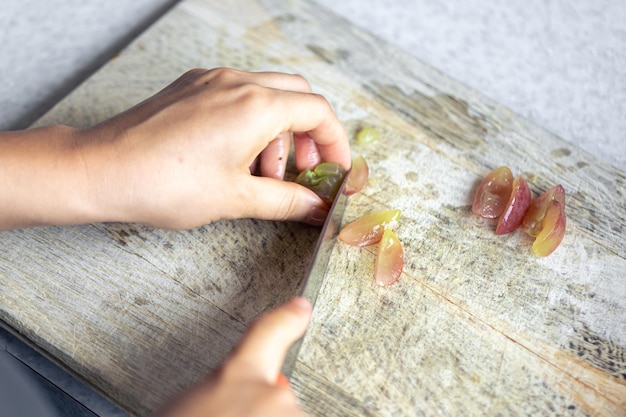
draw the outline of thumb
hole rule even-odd
[[[328,214],[329,206],[318,196],[312,191],[301,185],[294,182],[265,177],[256,177],[250,176],[249,188],[254,204],[249,204],[244,208],[245,214],[250,217],[268,220],[289,220],[302,222],[317,226],[322,225]]]
[[[258,377],[271,384],[275,383],[289,347],[299,338],[303,335],[310,320],[312,309],[311,303],[303,297],[297,297],[259,318],[249,329],[229,360],[229,365],[248,376]]]

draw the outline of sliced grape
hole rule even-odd
[[[397,209],[374,213],[364,216],[345,226],[339,234],[338,238],[345,243],[355,246],[366,246],[374,244],[380,241],[385,229],[394,227],[400,217],[401,211]]]
[[[404,256],[403,248],[396,234],[390,228],[386,228],[382,236],[378,249],[375,265],[375,270],[374,277],[377,284],[381,286],[387,286],[392,284],[398,280],[402,273]]]
[[[364,187],[368,180],[369,174],[369,169],[366,161],[362,156],[358,156],[352,160],[352,167],[347,180],[346,191],[346,195],[352,195],[358,193]]]
[[[492,171],[483,179],[476,192],[472,206],[472,212],[475,214],[485,218],[496,218],[500,216],[506,208],[506,204],[511,194],[513,179],[513,175],[508,167],[502,166]]]
[[[512,187],[512,191],[504,211],[500,217],[499,217],[496,229],[496,234],[499,235],[511,233],[519,227],[531,202],[531,192],[529,187],[525,180],[521,177],[517,177],[513,182]]]
[[[545,215],[542,222],[542,229],[538,234],[532,246],[532,251],[535,255],[544,257],[552,254],[560,244],[564,236],[566,228],[566,218],[563,205],[557,200],[551,200],[548,205]]]
[[[532,201],[522,221],[522,229],[532,236],[537,236],[543,228],[543,222],[551,201],[558,201],[564,209],[565,205],[565,192],[563,187],[559,184],[551,188]]]

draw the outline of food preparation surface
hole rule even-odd
[[[366,124],[380,129],[383,139],[375,145],[352,147],[370,163],[371,178],[366,190],[350,199],[346,220],[380,209],[399,208],[403,214],[397,232],[405,248],[405,272],[396,285],[378,288],[372,280],[373,250],[337,245],[292,377],[294,389],[312,415],[625,415],[626,286],[622,283],[626,265],[624,173],[555,137],[495,103],[309,2],[245,1],[246,15],[238,14],[244,5],[188,0],[179,5],[50,112],[39,123],[60,122],[80,126],[94,124],[142,100],[191,67],[231,66],[251,70],[270,69],[301,73],[330,100],[350,135]],[[137,225],[104,224],[18,231],[4,234],[0,244],[12,248],[0,257],[1,320],[133,414],[144,415],[219,364],[254,316],[294,294],[319,231],[297,224],[242,220],[219,222],[186,232],[168,232]],[[491,223],[472,217],[469,208],[473,191],[486,171],[505,164],[530,180],[535,194],[561,182],[567,191],[568,231],[560,248],[548,258],[535,258],[530,254],[530,239],[519,233],[497,238]]]

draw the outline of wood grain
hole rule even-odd
[[[189,68],[227,66],[250,70],[272,70],[301,73],[330,101],[351,135],[366,124],[381,130],[382,140],[374,146],[353,145],[353,153],[364,155],[371,168],[370,181],[363,192],[350,198],[346,222],[376,210],[395,208],[403,210],[397,232],[405,248],[405,273],[391,288],[376,287],[372,276],[375,248],[335,247],[311,323],[293,372],[292,383],[304,406],[313,415],[430,416],[443,415],[626,416],[625,174],[605,164],[339,18],[308,2],[185,0],[38,122],[90,126],[150,96]],[[135,415],[145,415],[220,363],[254,316],[294,294],[319,231],[301,225],[241,220],[217,223],[186,232],[167,232],[136,225],[106,224],[18,231],[0,234],[0,319]],[[535,195],[560,182],[566,190],[568,226],[562,246],[549,258],[536,258],[529,252],[532,241],[521,232],[495,237],[493,223],[473,217],[469,211],[472,194],[483,175],[501,164],[529,180]]]

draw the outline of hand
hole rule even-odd
[[[219,219],[250,217],[278,220],[295,220],[316,224],[323,222],[328,208],[313,192],[294,183],[282,181],[293,131],[297,170],[313,167],[322,160],[339,162],[349,169],[351,162],[348,140],[342,127],[325,98],[312,93],[307,82],[301,76],[276,73],[246,73],[229,69],[191,70],[155,96],[124,113],[86,131],[89,136],[99,136],[108,152],[96,147],[92,157],[88,149],[83,158],[88,164],[109,173],[114,181],[97,187],[115,195],[115,199],[108,198],[104,205],[113,200],[120,205],[109,210],[132,215],[127,220],[138,221],[166,228],[189,228]],[[250,170],[258,156],[262,176],[252,176]]]
[[[111,221],[138,222],[169,229],[187,229],[221,219],[250,217],[275,220],[291,220],[321,225],[327,214],[328,206],[311,191],[293,182],[282,181],[293,135],[297,170],[313,167],[322,160],[338,162],[349,169],[351,162],[349,145],[344,129],[324,97],[312,93],[308,83],[301,76],[278,73],[249,73],[221,68],[212,70],[192,70],[152,97],[132,108],[96,126],[81,130],[65,126],[55,126],[18,132],[3,132],[0,137],[0,230],[41,225]],[[261,176],[251,175],[250,169],[258,164]]]
[[[288,348],[303,334],[310,319],[312,306],[305,298],[295,298],[262,317],[253,324],[231,356],[216,373],[185,394],[158,414],[159,417],[246,416],[305,416],[304,412],[298,407],[297,400],[290,388],[277,385],[276,380]]]

